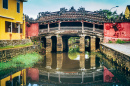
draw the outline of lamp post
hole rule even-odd
[[[116,7],[112,7],[110,10],[110,12],[113,8],[120,7],[118,6],[114,6]]]

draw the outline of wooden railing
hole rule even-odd
[[[60,30],[58,31],[63,30],[78,30],[79,31],[80,30],[81,32],[82,28],[83,27],[71,27],[65,26],[67,27],[60,27]],[[46,29],[41,29],[39,30],[39,34],[41,34],[48,33],[48,28],[44,28]],[[88,27],[84,27],[84,31],[89,31],[93,32],[93,28]],[[58,30],[58,27],[54,27],[50,28],[50,31],[49,32],[55,31]],[[101,29],[97,29],[96,27],[95,32],[98,32],[103,33],[103,30]]]

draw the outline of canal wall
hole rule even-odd
[[[0,40],[0,47],[13,46],[20,45],[22,45],[33,42],[30,40],[32,39],[25,39],[21,40]]]
[[[122,67],[120,68],[125,68],[126,71],[127,69],[130,73],[130,56],[126,54],[124,54],[124,53],[117,50],[109,47],[104,44],[100,44],[100,51],[104,54],[105,54],[108,59],[115,62],[120,66]],[[120,46],[119,45],[119,47],[120,47]]]
[[[23,53],[23,55],[27,53],[36,52],[40,52],[40,45],[31,45],[29,46],[17,48],[3,49],[0,50],[0,61],[5,61],[12,58],[13,57],[17,56],[18,55],[22,55]]]

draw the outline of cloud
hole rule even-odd
[[[88,11],[94,11],[102,9],[109,9],[109,10],[113,7],[117,5],[120,7],[116,8],[113,8],[112,11],[113,11],[117,10],[117,14],[118,13],[124,12],[126,7],[127,3],[126,1],[122,0],[118,1],[120,0],[28,0],[28,2],[26,3],[24,3],[24,13],[30,16],[31,17],[36,18],[39,12],[43,12],[47,11],[52,12],[59,11],[61,7],[64,7],[68,9],[69,10],[71,6],[75,6],[73,7],[77,10],[79,7],[83,6],[81,7],[86,7],[84,8]],[[122,1],[122,3],[120,2]],[[130,4],[130,1],[129,2]]]

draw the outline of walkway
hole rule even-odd
[[[130,43],[122,44],[112,44],[108,43],[110,44],[107,43],[102,44],[104,45],[115,50],[124,54],[130,56]]]

